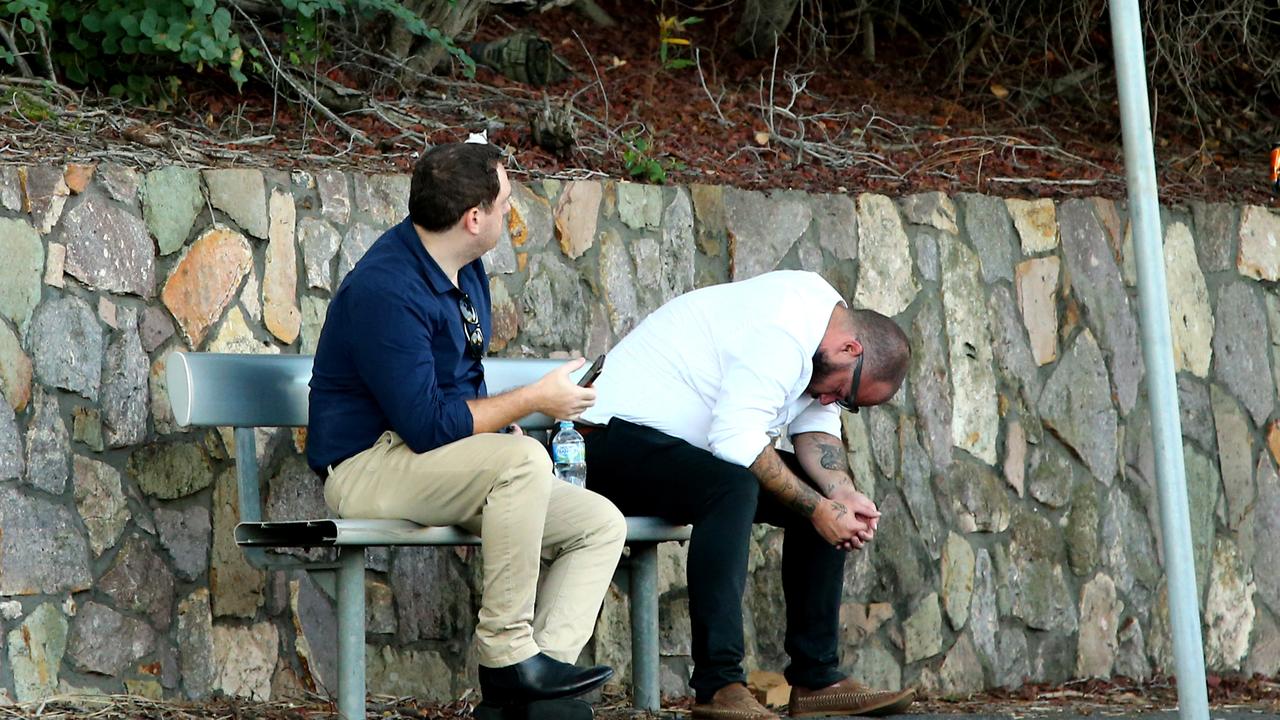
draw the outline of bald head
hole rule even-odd
[[[895,388],[899,388],[909,368],[911,353],[909,341],[902,329],[890,318],[873,310],[851,309],[848,313],[851,331],[863,347],[863,374],[871,379],[888,384]]]

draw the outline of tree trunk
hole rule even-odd
[[[406,63],[406,68],[401,74],[401,82],[408,90],[415,90],[421,83],[421,76],[431,73],[448,53],[442,46],[429,40],[415,36],[402,26],[393,24],[388,41],[388,51],[394,57]],[[403,4],[420,17],[430,26],[439,29],[442,34],[457,41],[458,36],[473,29],[480,15],[487,7],[489,0],[409,0]]]
[[[779,37],[788,27],[800,0],[746,0],[742,17],[735,35],[735,42],[740,52],[749,57],[760,57],[771,51],[776,45]]]

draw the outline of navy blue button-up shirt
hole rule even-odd
[[[465,401],[487,395],[480,361],[467,356],[465,331],[459,304],[465,293],[477,312],[487,342],[491,328],[489,287],[482,263],[479,259],[460,269],[456,288],[424,247],[408,217],[379,238],[344,279],[330,303],[317,348],[310,385],[307,455],[309,465],[324,477],[328,468],[372,446],[384,431],[395,431],[414,452],[425,452],[473,434],[473,418]]]

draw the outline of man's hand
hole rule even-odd
[[[859,516],[841,503],[830,499],[825,499],[817,507],[811,519],[817,532],[835,547],[844,550],[861,549],[874,535],[874,529],[870,526],[871,519],[864,516]]]
[[[833,500],[837,503],[843,505],[856,519],[865,525],[865,529],[858,532],[857,537],[864,544],[874,539],[875,533],[878,528],[878,522],[881,514],[875,505],[868,497],[857,491],[847,487],[838,489]],[[863,546],[846,543],[837,546],[845,550],[857,549]]]
[[[541,378],[530,386],[536,397],[538,411],[557,419],[572,420],[576,419],[595,402],[597,391],[592,387],[582,388],[570,379],[570,374],[581,367],[586,362],[584,358],[579,358],[562,365]]]

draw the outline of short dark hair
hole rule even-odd
[[[497,168],[501,161],[501,151],[493,145],[476,143],[450,143],[436,146],[425,152],[415,165],[412,177],[409,200],[409,214],[412,222],[431,232],[441,232],[454,226],[470,208],[479,206],[489,211],[501,190]]]
[[[850,313],[855,335],[864,348],[864,374],[876,379],[892,383],[894,387],[900,387],[909,367],[911,355],[910,343],[904,331],[890,318],[878,312],[865,309],[851,309]]]

